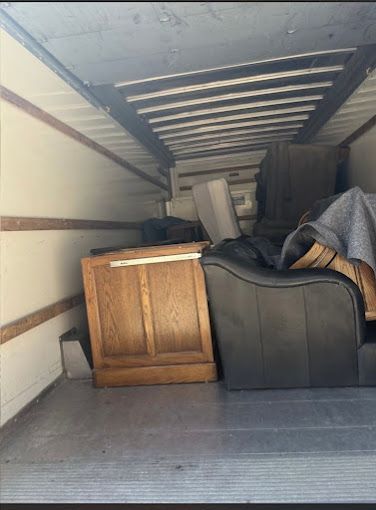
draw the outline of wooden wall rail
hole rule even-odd
[[[28,331],[53,318],[77,306],[81,305],[84,301],[84,294],[79,294],[74,296],[66,298],[23,317],[1,327],[0,332],[0,343],[2,344]]]
[[[65,230],[104,229],[119,229],[136,230],[141,229],[141,224],[136,222],[114,221],[90,220],[75,219],[53,218],[23,217],[18,217],[4,216],[0,218],[1,231],[24,231],[47,230]]]
[[[27,100],[19,96],[5,87],[0,85],[0,97],[32,116],[42,121],[69,137],[94,150],[100,154],[110,159],[122,167],[128,170],[139,177],[163,189],[168,191],[168,186],[164,183],[146,173],[103,146],[95,142],[73,128],[44,111]]]

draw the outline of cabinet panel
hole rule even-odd
[[[131,267],[111,268],[107,265],[96,267],[94,271],[95,283],[102,342],[102,351],[104,356],[125,355],[134,355],[147,354],[147,346],[142,306],[141,293],[139,282],[138,267]]]
[[[153,315],[154,335],[157,353],[162,353],[192,351],[202,351],[197,308],[197,301],[194,277],[193,263],[189,260],[149,265],[147,269]]]

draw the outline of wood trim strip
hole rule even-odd
[[[137,269],[140,287],[141,301],[142,315],[142,319],[145,333],[145,337],[147,352],[150,357],[155,357],[157,353],[155,338],[154,328],[152,307],[151,303],[150,290],[148,282],[148,276],[147,269],[144,265],[140,265]]]
[[[206,358],[203,352],[193,351],[177,351],[179,352],[161,353],[155,352],[155,354],[153,358],[150,353],[146,354],[141,354],[129,356],[125,355],[103,355],[101,364],[96,368],[129,368],[153,366],[164,366],[174,364],[182,364],[182,354],[184,358],[184,364],[197,363],[206,363]],[[209,361],[213,361],[212,357]]]
[[[376,125],[376,115],[372,117],[366,122],[346,138],[338,145],[341,147],[345,147],[351,144],[370,130]]]
[[[137,230],[141,229],[141,223],[134,222],[116,221],[88,220],[75,219],[55,218],[21,217],[3,216],[1,219],[1,231],[24,231],[47,230],[64,230],[109,229],[118,229]]]
[[[187,172],[179,174],[179,178],[180,178],[203,175],[207,175],[219,173],[223,173],[240,171],[247,170],[255,169],[259,168],[260,164],[245,164],[247,165],[242,165],[227,167],[223,167],[215,169],[211,169],[194,172]]]
[[[98,300],[97,291],[91,257],[87,257],[80,260],[81,261],[82,274],[85,292],[86,307],[91,345],[92,354],[94,365],[97,368],[102,366],[102,361],[105,356],[103,350],[103,345],[99,340],[101,337],[101,326],[99,318],[100,316],[98,306]]]
[[[231,181],[227,181],[229,186],[233,185],[242,184],[250,184],[256,182],[255,178],[247,178],[243,179],[240,179]],[[188,191],[192,189],[192,186],[180,186],[179,189],[181,191]]]
[[[66,298],[27,315],[1,327],[0,332],[0,343],[3,344],[16,337],[30,330],[55,317],[67,311],[84,303],[84,293]]]
[[[103,146],[95,142],[86,136],[46,112],[27,100],[19,96],[15,93],[5,87],[0,85],[0,97],[32,116],[54,128],[67,136],[92,149],[98,153],[108,158],[139,177],[163,189],[168,191],[168,186],[162,182],[146,173]]]
[[[209,363],[188,364],[155,366],[124,368],[95,369],[93,373],[94,383],[94,387],[147,385],[198,382],[209,382],[217,380],[217,374],[216,365],[213,361]]]

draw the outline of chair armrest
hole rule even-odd
[[[202,266],[206,266],[211,265],[219,267],[231,273],[235,276],[243,280],[259,286],[268,287],[291,287],[315,283],[329,283],[343,285],[353,297],[354,301],[359,301],[359,307],[364,309],[363,299],[360,291],[357,285],[349,278],[343,274],[334,270],[323,268],[319,268],[276,270],[255,266],[239,260],[234,260],[228,257],[206,254],[200,260]]]
[[[355,327],[358,339],[364,339],[366,326],[365,319],[365,309],[363,297],[359,288],[352,280],[343,274],[334,270],[321,268],[275,270],[256,266],[249,264],[241,260],[237,260],[217,254],[212,256],[210,253],[203,256],[200,260],[201,264],[204,268],[208,266],[215,266],[224,270],[241,280],[260,287],[269,288],[289,288],[305,286],[312,284],[322,283],[339,286],[347,292],[351,299],[354,311]]]

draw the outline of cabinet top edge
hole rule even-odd
[[[210,241],[201,241],[199,242],[195,242],[187,243],[156,246],[140,247],[128,248],[91,256],[85,257],[81,259],[82,264],[88,264],[92,266],[96,266],[106,264],[114,260],[127,259],[132,259],[164,255],[173,255],[187,253],[201,252],[210,246]]]

